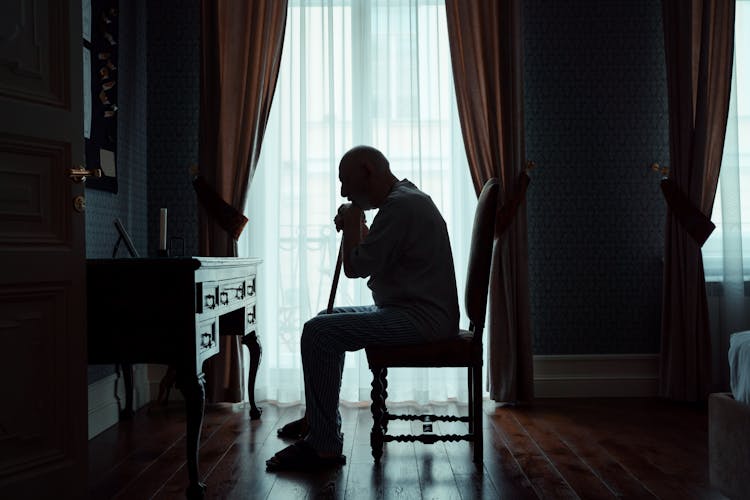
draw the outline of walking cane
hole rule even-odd
[[[341,243],[339,248],[337,260],[335,269],[328,303],[327,312],[329,315],[332,311],[334,302],[341,270],[343,255],[343,245],[344,243],[342,235]]]

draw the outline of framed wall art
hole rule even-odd
[[[90,170],[101,169],[102,174],[101,178],[89,177],[86,183],[87,188],[99,189],[117,193],[117,144],[118,90],[118,0],[83,0],[83,78],[85,158],[86,168]]]

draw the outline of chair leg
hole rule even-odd
[[[468,391],[468,414],[469,412],[468,430],[469,434],[473,434],[474,420],[473,422],[474,410],[473,401],[474,397],[473,388],[473,372],[472,367],[468,367],[467,371]]]
[[[380,379],[382,386],[382,402],[383,416],[381,421],[382,425],[383,433],[386,434],[388,429],[389,416],[387,407],[386,403],[388,396],[387,388],[388,384],[387,378],[388,372],[387,368],[383,368],[380,372]]]
[[[482,405],[482,364],[473,367],[473,435],[474,439],[473,446],[473,459],[476,464],[483,464],[483,425],[482,420],[483,416]]]
[[[383,369],[372,369],[373,376],[371,396],[372,400],[371,409],[373,417],[373,425],[370,438],[371,444],[371,450],[375,463],[379,463],[383,449],[383,423],[384,407],[382,379],[381,379]]]

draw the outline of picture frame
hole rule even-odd
[[[113,258],[115,258],[120,242],[124,242],[125,246],[129,253],[132,258],[139,258],[140,256],[136,248],[131,237],[120,220],[119,218],[114,218],[113,222],[118,232],[119,237],[113,251]]]
[[[118,0],[83,0],[83,74],[85,166],[88,170],[101,169],[101,177],[92,177],[87,180],[86,187],[118,193],[117,170],[118,72],[118,53],[119,21]]]

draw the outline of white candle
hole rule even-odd
[[[160,221],[159,244],[159,250],[166,250],[167,246],[167,208],[160,208]]]

